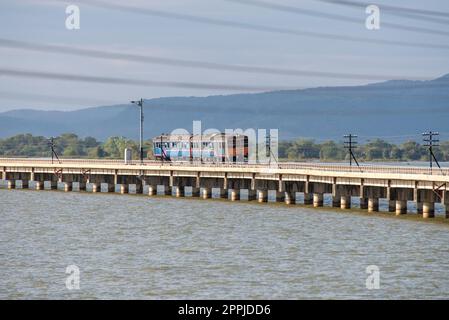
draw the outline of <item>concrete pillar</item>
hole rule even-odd
[[[417,214],[423,214],[423,203],[421,202],[417,202],[416,204],[417,210]]]
[[[100,190],[102,193],[106,193],[114,191],[114,186],[113,184],[105,183],[101,183],[100,186]]]
[[[211,198],[211,188],[202,188],[201,191],[201,198],[203,199],[207,199]]]
[[[56,188],[56,183],[52,181],[44,181],[44,190],[51,190]]]
[[[395,209],[396,214],[397,216],[399,215],[406,214],[407,212],[407,201],[400,200],[396,200]]]
[[[39,181],[30,180],[29,182],[28,180],[28,186],[30,190],[41,190],[42,188],[42,183]]]
[[[57,190],[61,191],[68,192],[72,190],[72,183],[68,182],[58,182],[57,185]]]
[[[143,192],[143,186],[140,184],[129,184],[128,187],[128,193],[131,194],[139,194]]]
[[[124,194],[128,192],[128,186],[125,184],[115,184],[114,187],[115,190],[113,191],[116,193]]]
[[[368,198],[368,212],[378,212],[379,210],[379,202],[378,198]]]
[[[266,190],[257,190],[257,200],[259,203],[266,202],[267,202],[268,197],[267,194],[268,194]]]
[[[448,219],[449,217],[449,204],[445,204],[444,206],[445,214],[445,218]]]
[[[256,190],[250,189],[248,189],[248,201],[251,201],[256,200]]]
[[[309,193],[304,193],[304,205],[311,205],[313,202],[313,194]]]
[[[155,196],[157,192],[157,186],[153,185],[148,185],[148,191],[147,195],[151,196]]]
[[[367,209],[368,207],[368,199],[366,198],[359,198],[360,208],[361,209]]]
[[[28,180],[15,180],[15,188],[18,189],[23,189],[28,188]]]
[[[177,197],[180,198],[178,197],[183,197],[184,195],[184,187],[180,186],[174,186],[173,189],[173,196]]]
[[[228,199],[228,195],[229,191],[227,188],[220,188],[220,198],[224,199]]]
[[[350,209],[351,205],[351,197],[349,196],[341,196],[340,201],[340,208],[343,209]]]
[[[162,193],[158,192],[157,193],[158,196],[160,194],[165,196],[169,195],[172,195],[172,187],[170,186],[164,185],[160,185],[160,187],[163,187],[163,191]]]
[[[285,192],[285,203],[288,205],[297,203],[296,202],[296,193],[294,192]]]
[[[340,208],[341,206],[341,196],[332,196],[332,207],[336,208]]]
[[[15,187],[15,180],[6,180],[6,187],[9,189],[14,189]]]
[[[235,201],[240,199],[240,190],[238,189],[230,189],[228,190],[229,194],[229,198],[231,201]]]
[[[86,183],[86,191],[89,192],[95,193],[100,191],[99,189],[99,185],[96,183]]]
[[[72,182],[72,191],[75,192],[79,192],[83,190],[86,190],[86,184],[81,182]]]
[[[319,193],[314,193],[313,196],[313,206],[316,207],[322,207],[323,205],[323,194]]]
[[[191,190],[192,190],[191,192],[191,196],[194,197],[199,197],[200,195],[200,188],[194,187],[192,187]]]
[[[396,201],[392,200],[388,200],[388,211],[391,212],[395,212],[396,210]]]
[[[285,192],[276,191],[275,194],[276,200],[274,201],[279,202],[284,202],[285,200]]]
[[[434,218],[434,203],[432,202],[424,202],[423,205],[423,218]]]

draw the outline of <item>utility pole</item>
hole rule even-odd
[[[357,135],[349,134],[348,135],[344,135],[344,140],[345,138],[344,144],[344,148],[347,149],[348,149],[350,157],[350,166],[352,166],[352,161],[353,159],[359,168],[360,166],[357,160],[353,151],[353,150],[357,148]]]
[[[138,105],[140,108],[140,128],[139,141],[140,159],[140,163],[143,164],[144,157],[143,146],[143,129],[144,119],[143,108],[143,104],[144,102],[142,97],[140,100],[136,101],[131,101],[131,103]]]
[[[266,156],[270,157],[269,158],[269,166],[271,163],[271,133],[267,133],[266,138],[266,142],[265,140],[266,146]]]
[[[61,162],[57,153],[55,149],[55,146],[54,139],[52,136],[49,140],[48,138],[48,143],[50,147],[51,151],[51,158],[52,156],[51,162],[53,165],[54,161],[55,156],[59,163],[61,163]]]
[[[436,161],[435,162],[441,171],[441,167],[433,151],[433,147],[438,147],[439,145],[439,139],[436,138],[439,136],[439,133],[430,131],[429,132],[425,132],[422,134],[425,148],[426,147],[428,147],[429,152],[429,156],[430,174],[432,174],[433,161]]]

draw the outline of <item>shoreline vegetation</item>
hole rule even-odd
[[[133,152],[133,158],[138,159],[139,142],[123,137],[110,137],[103,142],[91,137],[80,138],[76,134],[66,133],[54,138],[56,152],[63,158],[122,159],[125,148],[130,148]],[[280,161],[320,161],[325,162],[349,160],[348,152],[344,147],[342,141],[327,141],[319,143],[313,140],[299,138],[295,140],[279,142],[278,152]],[[389,161],[393,162],[412,161],[428,161],[428,149],[415,141],[407,141],[401,144],[394,144],[381,139],[374,139],[363,144],[359,144],[354,152],[359,162],[374,162]],[[34,136],[30,134],[20,134],[0,140],[0,157],[51,157],[48,138],[41,136]],[[443,141],[434,151],[438,161],[449,161],[449,141]],[[152,144],[150,140],[144,140],[144,149],[150,159],[152,158]]]

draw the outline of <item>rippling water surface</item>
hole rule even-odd
[[[318,210],[292,206],[244,203],[215,200],[182,199],[106,194],[89,194],[36,191],[0,190],[0,298],[26,299],[43,298],[121,298],[156,299],[225,298],[271,299],[332,298],[449,298],[449,227],[445,225],[358,215],[329,210]],[[65,285],[67,266],[73,264],[80,268],[80,290],[68,290]],[[366,289],[366,268],[370,265],[377,265],[380,270],[380,290]]]

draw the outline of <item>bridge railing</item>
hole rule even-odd
[[[347,172],[378,173],[405,174],[422,174],[445,175],[449,175],[449,169],[444,169],[434,168],[432,173],[428,167],[406,166],[389,166],[368,164],[364,164],[359,167],[341,164],[337,164],[292,162],[283,162],[272,164],[223,163],[201,162],[165,162],[153,160],[143,160],[143,166],[172,167],[200,167],[204,168],[208,167],[221,168],[248,168],[271,169],[314,170],[326,171]],[[90,165],[125,165],[124,160],[102,159],[61,159],[61,165],[84,165],[87,167]],[[43,158],[0,158],[0,165],[8,164],[33,166],[44,165],[51,165],[51,159]],[[126,164],[132,166],[142,165],[140,160],[131,160]],[[54,165],[59,165],[58,161],[54,159]]]

